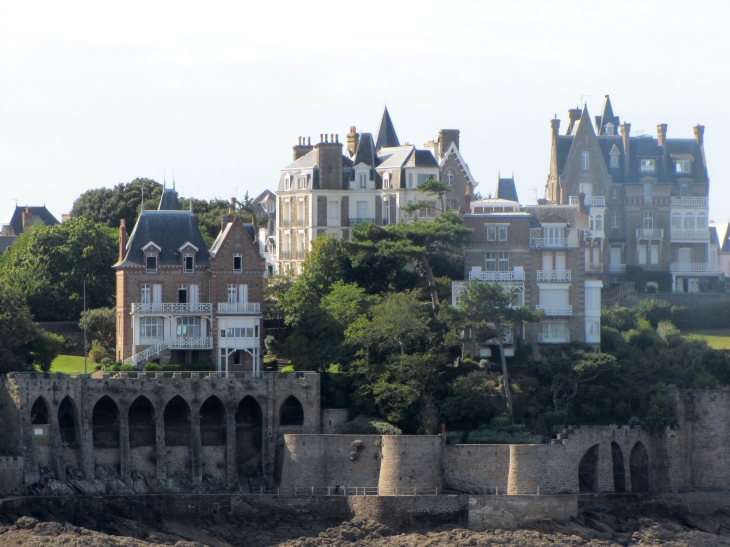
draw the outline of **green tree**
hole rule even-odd
[[[73,218],[84,218],[109,227],[118,228],[121,219],[125,219],[127,227],[131,230],[140,212],[142,198],[144,194],[145,208],[150,209],[157,209],[162,194],[163,186],[152,179],[144,178],[136,178],[129,183],[120,183],[110,189],[103,188],[88,190],[76,199],[72,207],[71,214]]]
[[[450,247],[462,245],[472,230],[461,225],[461,218],[455,212],[446,212],[433,221],[425,222],[417,220],[411,223],[406,222],[382,227],[369,223],[358,224],[352,231],[352,246],[360,255],[359,260],[366,256],[400,257],[419,265],[427,282],[433,307],[436,308],[439,304],[438,289],[432,265],[432,257],[446,252]]]
[[[35,325],[30,310],[25,301],[22,291],[9,285],[5,280],[0,280],[0,373],[15,371],[28,371],[33,370],[33,365],[37,365],[44,371],[49,370],[52,361],[60,352],[63,345],[63,338],[57,335],[46,332]]]
[[[101,346],[107,350],[113,350],[115,345],[116,331],[116,312],[115,308],[99,308],[97,309],[91,309],[81,313],[81,318],[79,322],[79,326],[82,330],[86,328],[89,339],[98,341]]]
[[[446,211],[444,196],[452,190],[443,182],[439,180],[428,179],[418,185],[417,188],[428,195],[439,197],[440,209],[441,214]],[[421,209],[427,208],[427,204],[422,203],[408,205],[402,209],[410,214]]]
[[[83,309],[83,286],[86,279],[87,308],[109,307],[113,304],[115,292],[115,274],[111,267],[117,260],[118,232],[84,218],[72,218],[66,222],[53,226],[35,226],[24,232],[7,252],[0,257],[0,276],[13,286],[23,291],[27,302],[36,319],[41,321],[78,320]]]
[[[510,333],[514,333],[517,328],[523,324],[537,322],[543,317],[544,312],[531,310],[526,307],[512,307],[516,294],[512,291],[506,291],[498,283],[481,282],[474,279],[467,283],[465,290],[460,294],[460,307],[454,311],[449,311],[445,317],[456,331],[460,332],[470,329],[475,333],[479,341],[484,342],[494,338],[499,346],[503,377],[504,392],[510,414],[514,418],[513,401],[510,387],[509,374],[504,349],[504,338]]]

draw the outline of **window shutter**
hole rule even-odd
[[[155,284],[151,287],[153,288],[152,297],[152,302],[155,303],[162,303],[162,285],[160,284]]]
[[[239,302],[242,303],[248,303],[248,285],[246,284],[239,284],[238,291]]]
[[[188,286],[188,292],[189,302],[192,304],[199,304],[199,286],[196,284]]]
[[[555,252],[555,270],[562,271],[566,270],[566,252]]]

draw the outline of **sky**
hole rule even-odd
[[[275,190],[281,168],[290,163],[297,137],[336,133],[343,143],[350,126],[374,133],[386,103],[401,141],[421,146],[444,128],[461,129],[461,151],[483,195],[494,191],[498,174],[514,174],[521,202],[530,203],[543,194],[549,167],[551,119],[556,113],[565,131],[568,109],[585,102],[592,117],[598,114],[605,94],[610,94],[615,113],[636,130],[655,135],[657,123],[668,123],[668,137],[692,137],[694,124],[706,125],[705,148],[710,178],[710,217],[717,222],[730,221],[730,154],[730,140],[729,1],[706,1],[441,1],[205,1],[52,2],[0,0],[0,219],[5,218],[15,204],[45,205],[60,219],[82,192],[144,177],[171,182],[173,168],[178,194],[203,199],[255,196],[267,188]]]

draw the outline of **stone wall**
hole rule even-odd
[[[568,520],[578,515],[578,496],[574,495],[560,496],[556,495],[538,496],[514,495],[512,496],[470,496],[468,510],[468,526],[470,530],[481,531],[489,529],[514,529],[532,522],[545,519]]]
[[[443,489],[442,461],[443,447],[443,438],[439,436],[425,436],[387,435],[382,437],[382,456],[381,469],[378,486],[381,495],[396,495],[400,493],[416,491],[427,492]]]
[[[4,456],[0,458],[0,494],[7,495],[14,493],[23,493],[22,489],[24,482],[24,461],[23,457]]]
[[[450,488],[475,494],[492,493],[498,491],[506,495],[508,481],[510,458],[510,445],[445,445],[444,450],[443,462],[444,476],[444,485]]]
[[[321,419],[322,429],[322,434],[334,434],[345,424],[349,421],[349,413],[347,409],[322,409],[322,415]]]

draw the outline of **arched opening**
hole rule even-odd
[[[235,414],[236,430],[236,441],[237,463],[240,465],[244,465],[260,453],[262,444],[262,410],[259,404],[252,396],[249,395],[240,401]],[[246,472],[252,472],[249,468]]]
[[[119,411],[115,402],[109,396],[103,396],[95,405],[93,409],[92,418],[93,444],[95,448],[114,448],[119,447]]]
[[[180,396],[175,396],[167,404],[164,411],[165,443],[168,446],[191,446],[191,417],[190,408],[186,401]]]
[[[590,493],[598,491],[598,474],[599,452],[599,445],[593,445],[585,454],[581,460],[579,466],[579,489],[580,493]]]
[[[224,407],[221,401],[216,396],[211,396],[201,405],[200,414],[201,446],[220,446],[226,444],[226,415]]]
[[[639,441],[634,446],[630,455],[630,468],[631,486],[632,492],[649,492],[649,460],[647,451],[643,443]]]
[[[298,426],[303,425],[304,417],[303,407],[297,398],[292,395],[285,400],[281,408],[280,415],[280,425],[285,426]]]
[[[69,398],[70,397],[65,397],[62,401],[59,407],[58,414],[60,435],[62,444],[66,446],[71,446],[75,447],[76,439],[76,433],[77,415],[75,406]]]
[[[619,445],[614,440],[611,444],[613,468],[614,488],[615,492],[626,492],[625,481],[625,471],[623,453]]]
[[[49,412],[48,407],[45,401],[42,397],[39,397],[34,403],[31,409],[31,425],[45,425],[49,424]]]
[[[132,404],[129,409],[128,418],[130,447],[151,446],[155,445],[156,427],[154,407],[146,397],[140,395]]]

